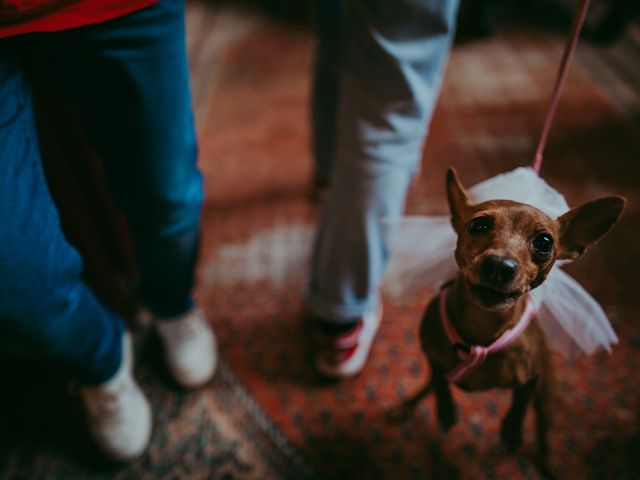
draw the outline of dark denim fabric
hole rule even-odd
[[[193,272],[197,254],[199,222],[203,193],[201,176],[196,165],[196,140],[191,108],[184,30],[184,3],[180,0],[163,0],[153,6],[105,23],[60,32],[23,35],[0,43],[0,349],[22,349],[48,357],[85,382],[99,382],[111,377],[120,364],[123,322],[104,308],[81,280],[82,261],[75,249],[65,240],[43,176],[30,96],[32,80],[23,66],[23,52],[45,65],[53,83],[67,100],[79,108],[92,144],[103,161],[111,193],[130,224],[141,275],[139,295],[154,314],[167,317],[182,314],[192,306]]]

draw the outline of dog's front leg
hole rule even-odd
[[[529,380],[526,384],[514,388],[513,390],[511,407],[502,422],[501,435],[501,441],[505,448],[510,452],[515,452],[522,444],[522,426],[527,407],[533,398],[538,386],[538,378]]]
[[[543,361],[543,369],[534,400],[534,406],[536,413],[536,424],[539,460],[539,464],[541,471],[545,478],[556,478],[556,468],[551,459],[551,454],[549,446],[548,434],[553,418],[553,404],[555,397],[555,384],[552,370],[550,364],[550,359],[547,352]]]
[[[435,391],[437,407],[437,413],[440,426],[445,433],[457,422],[457,414],[456,407],[452,398],[449,386],[443,374],[440,370],[434,368],[432,371],[432,377],[431,382]]]

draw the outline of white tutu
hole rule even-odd
[[[618,339],[600,305],[571,277],[561,269],[558,261],[543,284],[530,293],[538,312],[537,317],[551,348],[572,360],[583,352],[589,355],[601,348],[611,352],[611,345],[617,343]],[[429,286],[436,288],[455,277],[457,270],[454,255],[457,237],[451,225],[450,216],[405,216],[398,220],[386,222],[389,233],[387,239],[390,253],[389,275],[395,279],[393,288],[407,292]],[[551,187],[531,168],[522,167],[488,179],[467,190],[470,196],[476,203],[494,199],[507,199],[534,206],[555,219],[570,209],[562,195]]]

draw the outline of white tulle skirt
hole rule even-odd
[[[561,269],[562,263],[557,261],[544,283],[530,293],[538,312],[537,317],[550,347],[572,361],[583,353],[590,355],[602,348],[611,352],[611,346],[617,343],[618,339],[601,307],[578,282]],[[436,288],[455,277],[457,269],[454,257],[456,235],[451,225],[449,216],[406,216],[396,221],[386,223],[389,232],[387,239],[391,254],[389,271],[396,281],[395,287],[407,291],[429,286]],[[486,180],[468,189],[469,196],[477,203],[493,199],[506,199],[532,205],[544,212],[552,218],[556,218],[570,209],[562,194],[550,187],[532,168],[522,167]]]

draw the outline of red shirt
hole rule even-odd
[[[0,0],[0,38],[31,32],[49,32],[63,30],[101,22],[116,18],[154,4],[158,0]]]

